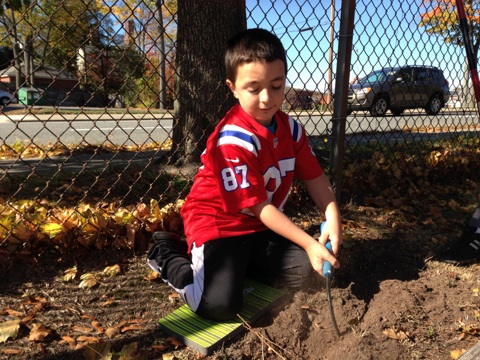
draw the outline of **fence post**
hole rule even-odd
[[[330,156],[330,167],[332,171],[333,179],[337,200],[340,204],[341,186],[341,173],[343,169],[343,161],[345,141],[345,132],[347,112],[347,104],[349,77],[351,61],[352,43],[354,24],[354,17],[356,4],[355,0],[342,1],[341,11],[340,28],[338,47],[338,54],[335,87],[334,105],[332,119],[332,146]]]

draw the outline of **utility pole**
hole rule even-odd
[[[165,57],[165,47],[164,30],[162,9],[163,5],[163,0],[157,0],[156,3],[158,17],[159,43],[159,67],[160,65],[159,74],[159,109],[166,109],[166,80]]]
[[[328,108],[331,108],[332,98],[333,89],[332,89],[333,55],[334,28],[335,20],[335,0],[332,0],[330,8],[330,39],[329,55],[328,62],[327,85],[327,97],[326,102]]]

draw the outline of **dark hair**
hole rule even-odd
[[[286,76],[287,70],[287,63],[285,50],[280,40],[277,36],[266,30],[258,28],[248,29],[237,34],[230,38],[227,44],[227,49],[225,55],[226,76],[228,80],[235,82],[238,67],[243,64],[257,61],[264,62],[272,62],[276,60],[280,60],[284,63]]]

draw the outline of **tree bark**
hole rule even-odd
[[[170,159],[176,161],[178,165],[185,163],[197,163],[205,147],[207,139],[217,123],[234,103],[234,98],[230,94],[225,82],[226,76],[224,62],[224,54],[227,40],[233,35],[240,31],[246,29],[246,11],[245,0],[222,0],[198,1],[178,0],[178,22],[177,45],[174,123],[173,130],[173,143]]]

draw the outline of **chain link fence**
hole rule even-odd
[[[175,104],[182,101],[178,92],[177,42],[177,2],[170,0],[35,1],[29,2],[3,0],[1,4],[0,61],[1,110],[0,119],[0,260],[8,259],[13,253],[30,253],[44,243],[54,244],[58,251],[67,251],[81,246],[102,248],[108,245],[145,248],[149,233],[157,230],[182,231],[177,209],[188,192],[198,163],[193,161],[171,161],[178,146],[173,140],[176,123]],[[385,2],[375,1],[356,1],[354,27],[348,77],[351,85],[346,99],[336,93],[339,40],[342,7],[350,2],[305,0],[261,1],[246,0],[246,27],[263,27],[278,35],[286,48],[289,65],[284,109],[304,125],[324,168],[332,171],[332,122],[335,101],[345,102],[348,116],[343,118],[345,131],[340,140],[345,145],[340,172],[347,175],[345,181],[336,183],[337,189],[350,189],[362,181],[372,181],[372,174],[358,173],[359,164],[371,161],[376,170],[390,156],[399,161],[389,175],[400,179],[405,172],[421,172],[426,158],[435,167],[445,155],[441,142],[457,142],[459,152],[478,145],[478,116],[455,8],[443,2],[413,0]],[[471,31],[476,52],[479,45],[478,24],[472,20]],[[473,1],[466,10],[475,20],[479,4]],[[380,73],[387,79],[383,84],[393,89],[375,88]],[[202,130],[206,137],[211,129],[192,128],[191,133]]]

